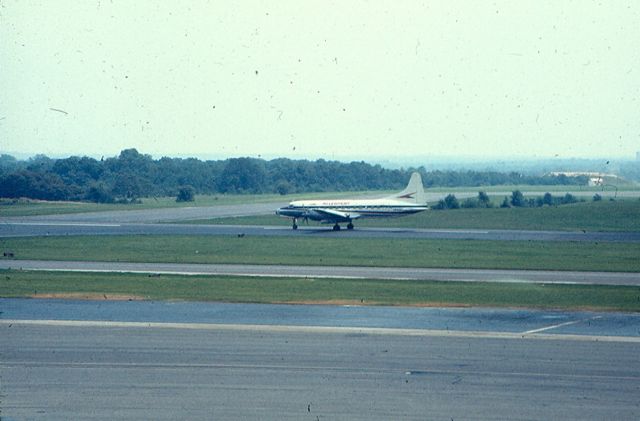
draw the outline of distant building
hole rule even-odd
[[[550,174],[554,176],[558,176],[563,175],[569,177],[573,177],[584,176],[588,177],[588,186],[600,186],[605,185],[604,178],[618,178],[618,176],[614,174],[601,173],[597,172],[551,172]]]
[[[602,177],[590,177],[588,182],[588,186],[601,186],[604,184],[603,179]]]

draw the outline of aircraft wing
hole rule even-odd
[[[333,209],[319,208],[315,208],[314,211],[322,215],[324,219],[337,222],[348,221],[356,219],[360,217],[361,215],[357,213],[346,212]]]

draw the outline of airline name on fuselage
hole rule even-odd
[[[318,207],[327,207],[344,206],[348,206],[353,204],[352,202],[344,201],[339,201],[317,202],[308,202],[305,201],[301,202],[293,202],[290,204],[295,206]]]

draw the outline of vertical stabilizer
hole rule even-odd
[[[410,180],[406,188],[401,192],[389,197],[394,199],[406,201],[410,203],[419,204],[426,204],[427,201],[420,173],[414,171],[411,176]]]

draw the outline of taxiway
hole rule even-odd
[[[281,306],[187,303],[80,302],[57,300],[0,300],[3,311],[0,321],[0,371],[2,375],[2,419],[247,419],[359,419],[522,419],[637,419],[640,415],[637,394],[640,377],[640,361],[638,357],[640,317],[622,313],[550,312],[480,309],[419,309],[313,306]]]

